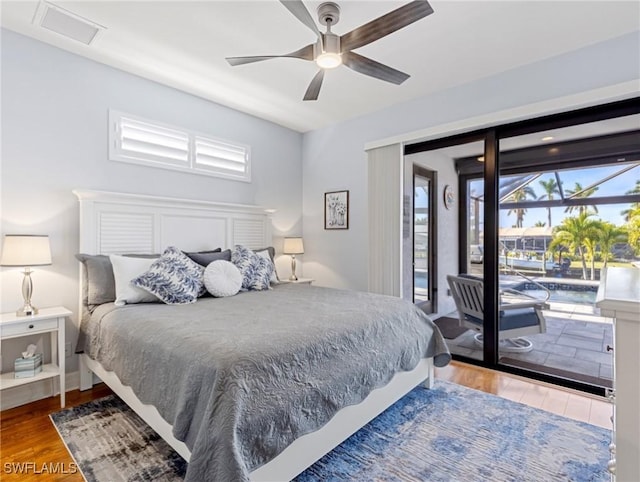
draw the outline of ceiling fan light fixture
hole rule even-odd
[[[331,23],[329,22],[327,26],[328,31],[322,37],[322,39],[315,44],[316,62],[319,67],[323,69],[332,69],[342,65],[342,61],[340,40],[339,36],[330,32],[330,27]]]
[[[319,67],[325,69],[332,69],[337,67],[342,64],[342,58],[340,54],[336,53],[328,52],[324,52],[316,57],[316,62]]]
[[[293,58],[309,61],[315,61],[319,68],[308,87],[303,97],[303,101],[317,101],[326,70],[333,69],[343,65],[358,73],[397,85],[401,84],[408,79],[409,75],[386,65],[358,54],[354,51],[401,29],[433,13],[433,9],[427,0],[414,0],[388,13],[366,23],[342,35],[335,34],[330,30],[340,19],[340,7],[332,1],[322,3],[317,8],[319,23],[326,26],[326,32],[322,34],[302,0],[280,0],[281,4],[303,24],[316,35],[317,41],[296,51],[280,55],[247,56],[226,58],[230,65],[235,66],[277,58]]]

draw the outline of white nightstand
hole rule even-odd
[[[34,334],[51,333],[51,363],[43,365],[42,371],[33,377],[16,379],[13,372],[0,374],[0,390],[11,388],[40,380],[58,377],[61,403],[61,407],[65,407],[65,319],[73,313],[64,307],[55,307],[51,308],[40,309],[38,315],[17,317],[15,313],[5,313],[0,315],[0,340],[22,337]],[[57,338],[52,334],[57,331]]]
[[[298,278],[300,279],[294,281],[290,280],[282,280],[279,282],[284,283],[305,284],[307,284],[311,285],[315,280],[310,278]]]

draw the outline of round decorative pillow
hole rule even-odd
[[[231,262],[224,260],[212,261],[205,269],[204,274],[204,283],[208,292],[215,297],[223,297],[232,296],[238,293],[242,285],[243,276],[236,266]]]

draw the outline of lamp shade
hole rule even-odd
[[[283,254],[304,254],[303,238],[298,237],[284,237],[284,243]]]
[[[2,252],[0,259],[0,265],[7,266],[23,267],[49,265],[51,264],[51,255],[49,239],[48,235],[5,235]]]

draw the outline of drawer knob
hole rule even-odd
[[[33,329],[34,327],[33,323],[32,325],[31,323],[28,327],[29,329]]]

